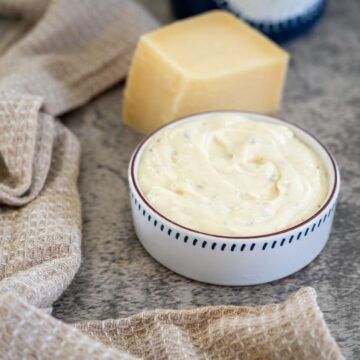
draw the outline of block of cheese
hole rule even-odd
[[[123,113],[124,121],[138,131],[146,134],[174,119],[201,112],[221,110],[232,110],[251,111],[263,113],[275,113],[279,108],[289,57],[286,52],[244,22],[224,11],[213,11],[204,14],[176,22],[142,36],[135,51],[126,86]]]

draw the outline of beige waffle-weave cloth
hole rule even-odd
[[[81,105],[125,77],[134,50],[139,36],[157,26],[157,22],[137,4],[128,0],[59,0],[55,1],[33,0],[0,0],[0,14],[21,19],[0,44],[0,359],[274,359],[343,359],[338,347],[330,334],[316,301],[315,291],[309,287],[301,289],[282,304],[255,308],[229,306],[211,307],[189,310],[158,310],[142,313],[125,319],[83,322],[71,325],[60,322],[49,315],[53,303],[70,283],[80,266],[81,218],[81,206],[76,184],[79,169],[80,147],[74,135],[54,117]]]

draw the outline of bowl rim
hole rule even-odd
[[[230,110],[220,110],[216,111],[212,111],[196,113],[173,120],[165,124],[159,128],[153,131],[144,138],[136,147],[130,159],[129,168],[130,179],[138,195],[147,206],[162,219],[188,232],[210,237],[217,239],[238,240],[246,240],[250,239],[255,240],[261,240],[265,238],[281,235],[299,228],[310,222],[324,211],[332,201],[337,191],[339,180],[338,168],[335,159],[327,147],[315,136],[300,126],[292,123],[277,116],[255,112]],[[142,193],[137,183],[135,172],[135,162],[141,149],[150,138],[167,127],[171,126],[175,123],[204,115],[221,114],[223,113],[234,113],[242,115],[252,115],[261,116],[274,119],[294,127],[305,133],[321,146],[331,161],[334,178],[333,186],[327,199],[323,204],[312,216],[297,224],[279,231],[257,235],[245,236],[232,236],[207,233],[189,228],[174,221],[162,214],[151,205]]]

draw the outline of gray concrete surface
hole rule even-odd
[[[160,265],[145,252],[136,238],[131,220],[127,190],[127,166],[129,158],[140,137],[121,123],[122,83],[93,101],[88,105],[64,117],[64,122],[76,133],[82,144],[81,176],[79,182],[83,208],[83,259],[81,268],[73,282],[54,306],[54,316],[67,322],[73,322],[85,319],[99,319],[125,317],[143,310],[158,308],[186,308],[198,306],[223,304],[258,305],[284,300],[289,294],[303,286],[312,286],[317,290],[319,303],[331,331],[347,359],[360,359],[360,177],[360,2],[356,0],[332,0],[323,20],[310,34],[285,46],[292,56],[281,115],[285,118],[306,128],[320,138],[331,150],[339,163],[342,179],[342,188],[331,238],[321,255],[308,267],[288,278],[270,284],[251,287],[228,287],[212,286],[192,281],[175,274]],[[164,21],[169,21],[169,13],[164,0],[144,1]]]

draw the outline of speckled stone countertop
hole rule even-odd
[[[137,240],[131,221],[127,185],[127,166],[130,155],[141,138],[121,123],[121,107],[123,84],[118,85],[83,108],[63,117],[63,121],[75,132],[82,144],[82,158],[79,184],[83,207],[83,258],[80,270],[71,285],[54,305],[54,316],[67,322],[73,322],[85,319],[100,319],[125,317],[147,309],[162,308],[185,308],[217,304],[259,305],[283,300],[292,292],[303,286],[313,286],[318,294],[318,301],[331,331],[347,359],[360,359],[360,107],[360,2],[356,0],[333,1],[329,3],[328,10],[324,18],[310,34],[285,46],[292,56],[281,116],[308,129],[322,140],[331,150],[339,163],[342,179],[341,193],[331,237],[323,252],[314,262],[301,271],[285,279],[264,285],[249,287],[229,287],[213,286],[191,281],[173,273],[159,264],[148,255]],[[143,1],[165,21],[169,18],[165,1]]]

